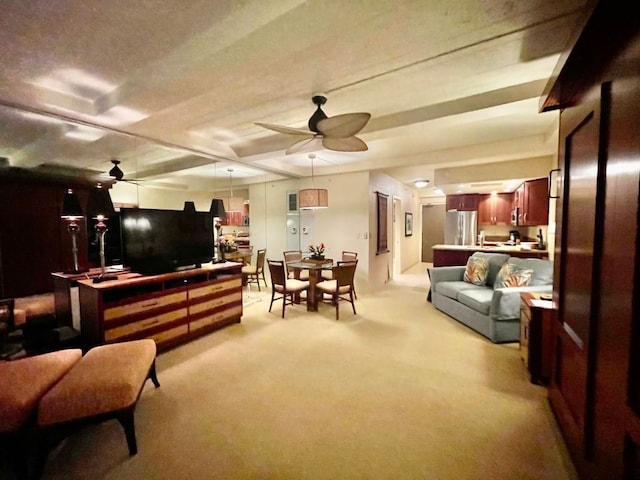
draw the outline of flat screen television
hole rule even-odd
[[[130,267],[132,271],[144,274],[159,274],[199,265],[211,261],[213,254],[213,220],[209,212],[189,212],[169,210],[121,208],[120,213],[120,222],[122,242],[123,265]]]

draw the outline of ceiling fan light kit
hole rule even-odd
[[[308,121],[308,130],[297,128],[265,123],[256,123],[258,126],[285,134],[306,136],[307,137],[295,143],[285,150],[285,154],[298,153],[304,149],[324,147],[329,150],[344,152],[355,152],[368,150],[366,143],[354,135],[365,127],[372,115],[364,112],[351,113],[328,117],[321,108],[327,101],[327,97],[322,94],[315,94],[312,98],[312,102],[318,107]]]

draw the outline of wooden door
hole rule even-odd
[[[562,225],[555,265],[558,282],[557,299],[559,324],[556,325],[554,370],[549,393],[549,399],[557,415],[569,447],[574,455],[581,458],[590,458],[592,454],[593,415],[592,406],[587,400],[593,396],[593,376],[590,370],[591,332],[594,323],[593,292],[599,281],[594,261],[594,246],[596,227],[594,216],[597,204],[599,166],[598,161],[599,127],[599,104],[565,111],[561,118],[561,151],[563,184],[562,201],[558,205],[558,218]]]
[[[445,217],[446,217],[445,205],[440,204],[438,205],[422,205],[422,249],[421,262],[434,262],[433,246],[439,244],[444,244]]]

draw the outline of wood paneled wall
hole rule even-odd
[[[558,309],[558,322],[555,326],[555,355],[549,399],[582,479],[640,479],[640,332],[639,273],[640,91],[640,3],[610,0],[599,2],[546,99],[545,108],[561,107],[560,138],[561,195],[558,204],[554,296]]]

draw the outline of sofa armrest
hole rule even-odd
[[[495,320],[506,320],[518,318],[520,317],[521,292],[535,292],[544,293],[553,291],[553,285],[538,285],[536,286],[499,288],[494,290],[490,311],[491,318]]]

